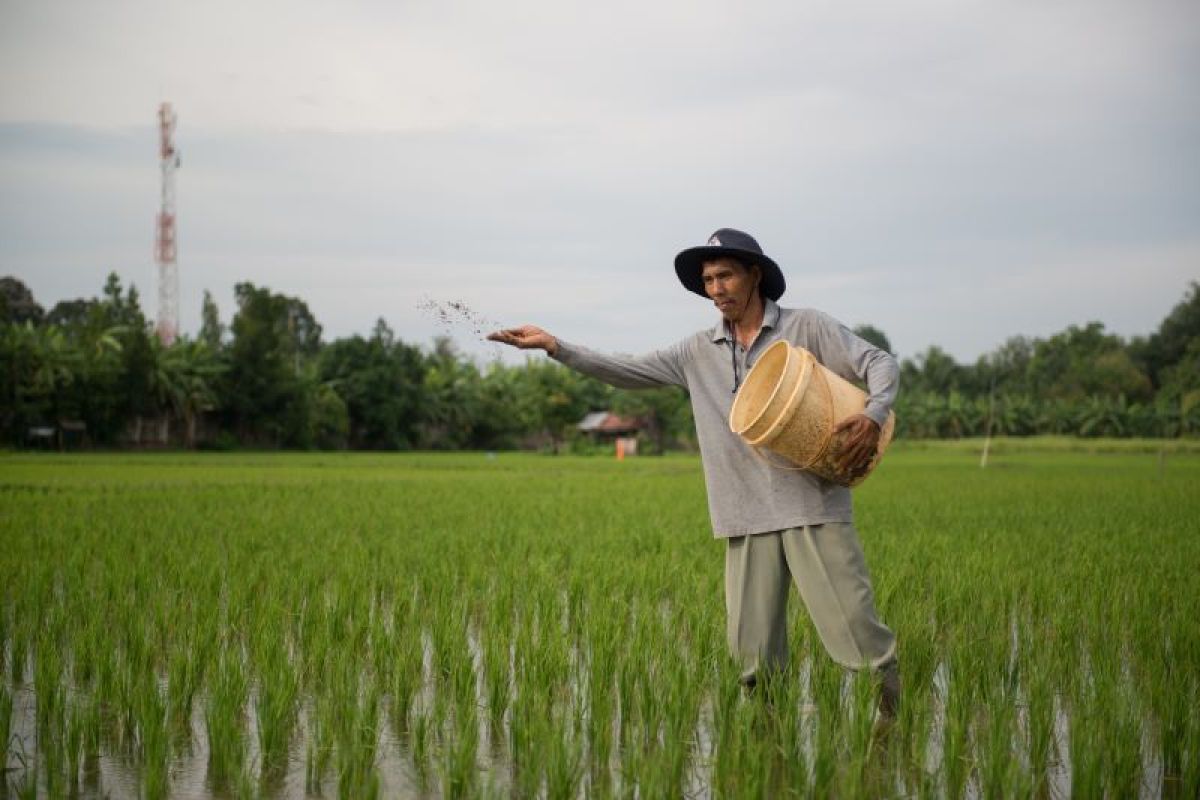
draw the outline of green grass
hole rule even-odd
[[[1138,453],[1194,455],[1200,455],[1200,438],[1094,438],[1044,435],[1040,436],[1018,437],[999,436],[991,439],[990,452],[994,454],[1017,453],[1043,453],[1134,454]],[[906,452],[914,450],[931,450],[945,454],[966,452],[973,453],[978,457],[982,451],[985,441],[984,437],[970,437],[959,439],[897,439],[893,445],[893,452]]]
[[[7,792],[118,792],[101,776],[121,773],[152,798],[192,785],[217,796],[310,792],[353,797],[428,792],[456,796],[675,796],[700,791],[728,797],[1032,794],[1044,791],[1125,796],[1140,789],[1192,798],[1200,789],[1200,594],[1194,587],[1200,543],[1200,456],[1185,443],[1160,458],[1157,444],[1070,440],[996,440],[983,471],[976,442],[900,443],[856,496],[857,518],[883,618],[898,632],[906,692],[899,721],[886,743],[871,740],[873,689],[869,678],[847,676],[825,656],[793,592],[793,662],[768,704],[740,696],[725,648],[721,543],[711,538],[698,459],[680,456],[626,460],[515,455],[209,454],[0,456],[0,732],[7,732]]]

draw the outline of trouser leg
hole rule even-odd
[[[753,686],[760,669],[782,669],[787,659],[786,601],[790,577],[787,571],[778,531],[727,539],[725,582],[727,617],[727,636],[730,653],[742,663],[741,683]]]
[[[848,668],[876,670],[881,680],[880,710],[893,716],[898,703],[900,687],[895,634],[878,619],[869,575],[856,531],[850,523],[827,523],[822,525],[798,527],[781,532],[781,544],[789,569],[826,650],[835,661]]]

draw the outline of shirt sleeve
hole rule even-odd
[[[827,368],[848,380],[860,380],[866,383],[869,396],[863,413],[882,427],[886,421],[897,396],[899,384],[899,368],[895,359],[892,355],[861,338],[844,325],[826,314],[818,312],[815,318],[815,337],[818,344],[816,355],[819,361]]]
[[[552,358],[569,367],[618,388],[639,389],[672,386],[687,387],[684,367],[688,350],[686,339],[669,347],[639,356],[600,353],[557,339],[557,353]]]

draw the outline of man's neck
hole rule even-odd
[[[742,346],[748,349],[752,344],[761,329],[765,313],[765,304],[761,296],[756,293],[751,300],[742,316],[736,321],[729,321],[728,325],[733,335]]]

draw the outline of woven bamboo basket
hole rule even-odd
[[[785,468],[802,469],[834,483],[851,487],[862,483],[877,466],[893,437],[895,422],[894,414],[890,413],[880,435],[875,454],[865,469],[852,474],[838,467],[844,435],[833,432],[837,423],[864,410],[867,397],[861,390],[823,366],[805,349],[780,340],[766,349],[747,376],[734,401],[729,420],[731,430],[756,449],[766,449],[790,462]]]

